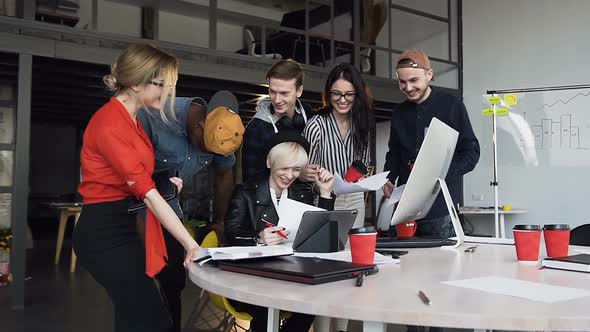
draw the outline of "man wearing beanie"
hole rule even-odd
[[[215,222],[214,228],[221,240],[223,233],[223,222],[234,185],[233,167],[236,160],[234,153],[241,145],[244,129],[238,110],[238,103],[236,97],[228,91],[220,91],[213,96],[208,106],[202,98],[176,98],[174,105],[174,116],[170,110],[165,110],[166,119],[156,110],[141,109],[138,116],[153,146],[156,159],[155,173],[160,172],[172,175],[176,174],[184,181],[188,181],[205,167],[210,166],[215,169]],[[181,293],[185,285],[186,272],[183,266],[184,249],[165,229],[164,234],[168,256],[168,264],[157,277],[169,308],[173,323],[173,332],[181,332]],[[167,202],[183,221],[183,215],[178,197]],[[140,215],[138,226],[139,232],[144,224]]]
[[[401,92],[406,96],[407,100],[398,105],[392,114],[390,135],[384,170],[389,172],[389,182],[383,187],[385,198],[391,195],[396,179],[398,186],[406,183],[432,118],[436,117],[459,132],[459,136],[454,155],[446,177],[446,182],[454,203],[460,202],[462,176],[474,169],[479,159],[480,150],[478,141],[473,131],[465,106],[459,97],[450,95],[429,85],[434,76],[429,57],[423,52],[416,49],[410,49],[401,54],[396,65],[396,72]],[[450,217],[447,210],[442,193],[439,194],[426,217],[418,221],[416,236],[440,238],[447,238],[455,235]]]

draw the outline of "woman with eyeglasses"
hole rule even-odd
[[[156,189],[151,176],[154,169],[155,159],[152,145],[137,117],[140,107],[147,106],[160,110],[160,116],[165,118],[170,115],[164,113],[164,105],[169,104],[173,110],[174,90],[178,75],[178,62],[176,58],[150,45],[130,45],[117,59],[104,81],[108,89],[114,92],[114,96],[94,114],[85,130],[81,154],[82,182],[79,189],[84,205],[73,236],[74,248],[80,263],[107,292],[114,305],[114,331],[169,331],[172,325],[170,315],[153,278],[166,264],[167,254],[163,236],[162,226],[183,245],[186,252],[185,268],[201,249],[183,226],[177,216]],[[136,230],[136,215],[129,212],[129,207],[135,204],[135,200],[143,201],[148,208],[145,246]],[[169,180],[180,189],[182,184],[181,180],[173,177]]]
[[[352,165],[361,163],[365,165],[369,163],[369,142],[370,114],[372,107],[372,101],[369,95],[367,87],[358,70],[350,64],[342,63],[333,68],[329,74],[323,92],[323,107],[307,124],[303,132],[304,137],[310,142],[309,164],[302,171],[299,179],[305,182],[314,182],[318,176],[317,171],[321,166],[334,174],[339,173],[343,178]],[[362,227],[364,223],[365,212],[364,197],[363,193],[354,193],[337,196],[335,203],[334,210],[351,209],[358,209],[358,214],[353,227]],[[322,332],[329,331],[329,321],[324,318],[318,318],[314,324],[314,330]],[[346,330],[347,320],[336,320],[337,330]]]

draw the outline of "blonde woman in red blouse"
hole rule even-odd
[[[170,315],[153,278],[165,266],[167,256],[161,226],[165,227],[183,246],[186,251],[185,267],[201,248],[188,233],[174,212],[155,188],[152,176],[155,160],[152,146],[136,116],[141,106],[148,106],[160,110],[161,116],[172,119],[173,115],[164,114],[164,104],[173,102],[175,85],[178,75],[178,62],[176,58],[149,45],[130,45],[118,58],[111,68],[111,74],[104,77],[105,84],[115,95],[95,113],[85,130],[81,154],[82,174],[83,180],[79,188],[84,204],[78,224],[74,232],[74,247],[80,263],[106,290],[114,305],[114,331],[168,331],[171,326]],[[136,216],[127,212],[133,198],[144,201],[149,211],[147,216],[145,247],[135,229]],[[179,178],[170,179],[180,190],[182,183]]]

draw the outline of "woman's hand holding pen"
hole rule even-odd
[[[275,226],[269,226],[259,233],[259,243],[269,245],[274,245],[279,243],[285,239],[290,232],[283,227]]]
[[[318,179],[316,180],[316,184],[320,192],[320,196],[326,198],[331,198],[331,194],[334,182],[334,175],[324,168],[320,167],[318,171]]]

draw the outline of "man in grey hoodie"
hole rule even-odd
[[[297,62],[292,60],[281,60],[271,67],[266,76],[269,87],[269,97],[263,99],[258,102],[254,118],[250,121],[245,130],[242,151],[242,179],[244,183],[256,183],[269,176],[269,171],[266,165],[266,147],[272,135],[280,130],[295,130],[300,134],[303,130],[305,125],[312,115],[312,109],[310,105],[303,103],[299,100],[303,92],[303,71]]]

